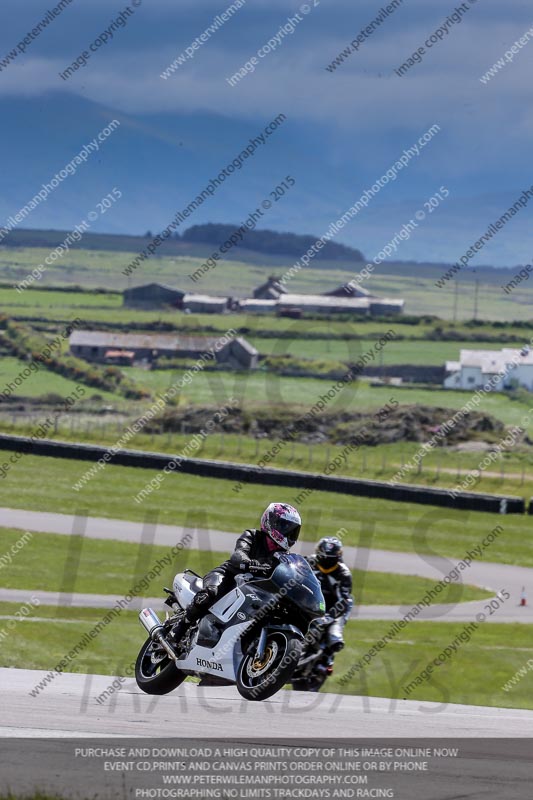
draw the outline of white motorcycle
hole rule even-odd
[[[283,554],[270,576],[255,578],[249,574],[236,576],[236,586],[212,605],[204,617],[190,627],[179,641],[173,640],[173,630],[196,593],[202,589],[202,578],[189,569],[175,576],[172,591],[167,589],[167,602],[175,612],[162,623],[152,609],[146,608],[140,612],[139,619],[149,635],[137,658],[135,675],[138,686],[146,693],[160,695],[170,692],[182,683],[187,675],[202,677],[208,676],[236,686],[240,694],[248,700],[263,700],[269,698],[290,681],[299,660],[305,635],[312,619],[323,616],[325,604],[320,585],[306,560],[299,555]]]

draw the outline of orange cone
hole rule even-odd
[[[522,587],[522,589],[520,597],[520,601],[519,605],[522,606],[526,606],[527,604],[527,600],[525,587]]]

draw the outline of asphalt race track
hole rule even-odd
[[[190,683],[184,684],[167,696],[151,697],[141,692],[133,680],[129,680],[104,704],[99,705],[95,698],[110,685],[111,676],[96,676],[67,673],[58,676],[35,697],[29,694],[47,673],[39,671],[0,668],[0,737],[162,737],[226,737],[302,739],[314,734],[322,738],[351,737],[465,737],[528,737],[533,729],[533,711],[468,706],[340,695],[280,692],[268,701],[252,702],[241,699],[235,687],[214,687],[200,688]]]

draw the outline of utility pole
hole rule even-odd
[[[478,310],[478,298],[479,284],[479,280],[477,277],[475,280],[474,301],[474,321],[477,320]]]
[[[453,311],[453,321],[455,324],[457,320],[458,298],[458,279],[456,279],[455,282],[454,298]]]

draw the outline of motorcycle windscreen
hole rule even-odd
[[[283,593],[306,613],[315,616],[325,615],[325,603],[320,585],[308,563],[301,555],[290,554],[281,557],[279,565],[274,569],[270,580],[280,589],[284,589]]]

